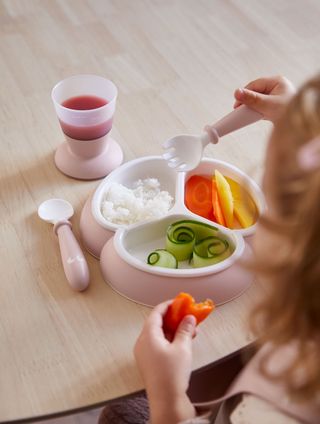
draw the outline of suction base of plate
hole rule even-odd
[[[95,257],[99,259],[102,249],[107,241],[114,235],[114,232],[106,229],[97,223],[92,214],[91,208],[92,196],[90,196],[86,202],[82,210],[80,220],[80,231],[81,239],[87,251]]]
[[[164,276],[143,271],[130,265],[119,256],[114,247],[113,238],[111,238],[105,245],[102,250],[100,258],[100,266],[104,280],[117,292],[128,299],[140,304],[152,307],[164,301],[175,297],[178,293],[183,292],[189,293],[199,302],[207,298],[211,298],[217,306],[230,301],[241,295],[250,286],[254,279],[254,275],[239,264],[239,260],[223,271],[201,276],[182,278]],[[252,254],[252,250],[250,246],[246,244],[244,253],[240,260],[249,258]]]
[[[121,165],[123,158],[123,153],[121,147],[116,141],[109,137],[107,146],[105,150],[95,157],[87,158],[76,155],[70,150],[67,142],[62,143],[57,149],[55,155],[55,163],[58,169],[64,174],[77,179],[88,180],[103,178],[116,168]]]

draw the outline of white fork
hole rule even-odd
[[[204,148],[210,143],[216,144],[219,140],[219,138],[223,136],[262,119],[262,115],[244,105],[241,105],[230,113],[211,126],[206,126],[206,130],[207,132],[201,135],[188,135],[184,134],[176,136],[163,143],[163,147],[165,151],[162,156],[168,162],[168,166],[182,172],[188,171],[194,169],[198,165],[201,160]]]

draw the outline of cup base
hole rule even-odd
[[[63,174],[76,179],[87,180],[91,180],[103,178],[116,168],[121,165],[123,158],[123,153],[121,147],[116,141],[109,137],[106,149],[97,156],[89,158],[83,158],[72,153],[69,148],[67,142],[62,143],[57,149],[55,155],[55,165]]]

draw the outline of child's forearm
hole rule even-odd
[[[156,395],[152,395],[148,393],[149,404],[150,408],[150,420],[151,424],[176,424],[182,421],[195,417],[196,415],[195,409],[187,395],[185,393],[182,395],[173,397],[166,394],[163,396]]]

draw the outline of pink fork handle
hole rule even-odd
[[[244,105],[242,105],[237,108],[214,124],[210,126],[210,130],[214,133],[216,132],[218,137],[224,136],[230,133],[253,123],[254,123],[263,118],[261,114],[251,109]]]
[[[86,260],[78,243],[71,229],[72,225],[68,220],[58,221],[54,226],[54,231],[58,237],[62,261],[66,277],[70,285],[74,290],[79,291],[85,290],[89,284],[89,269]]]

